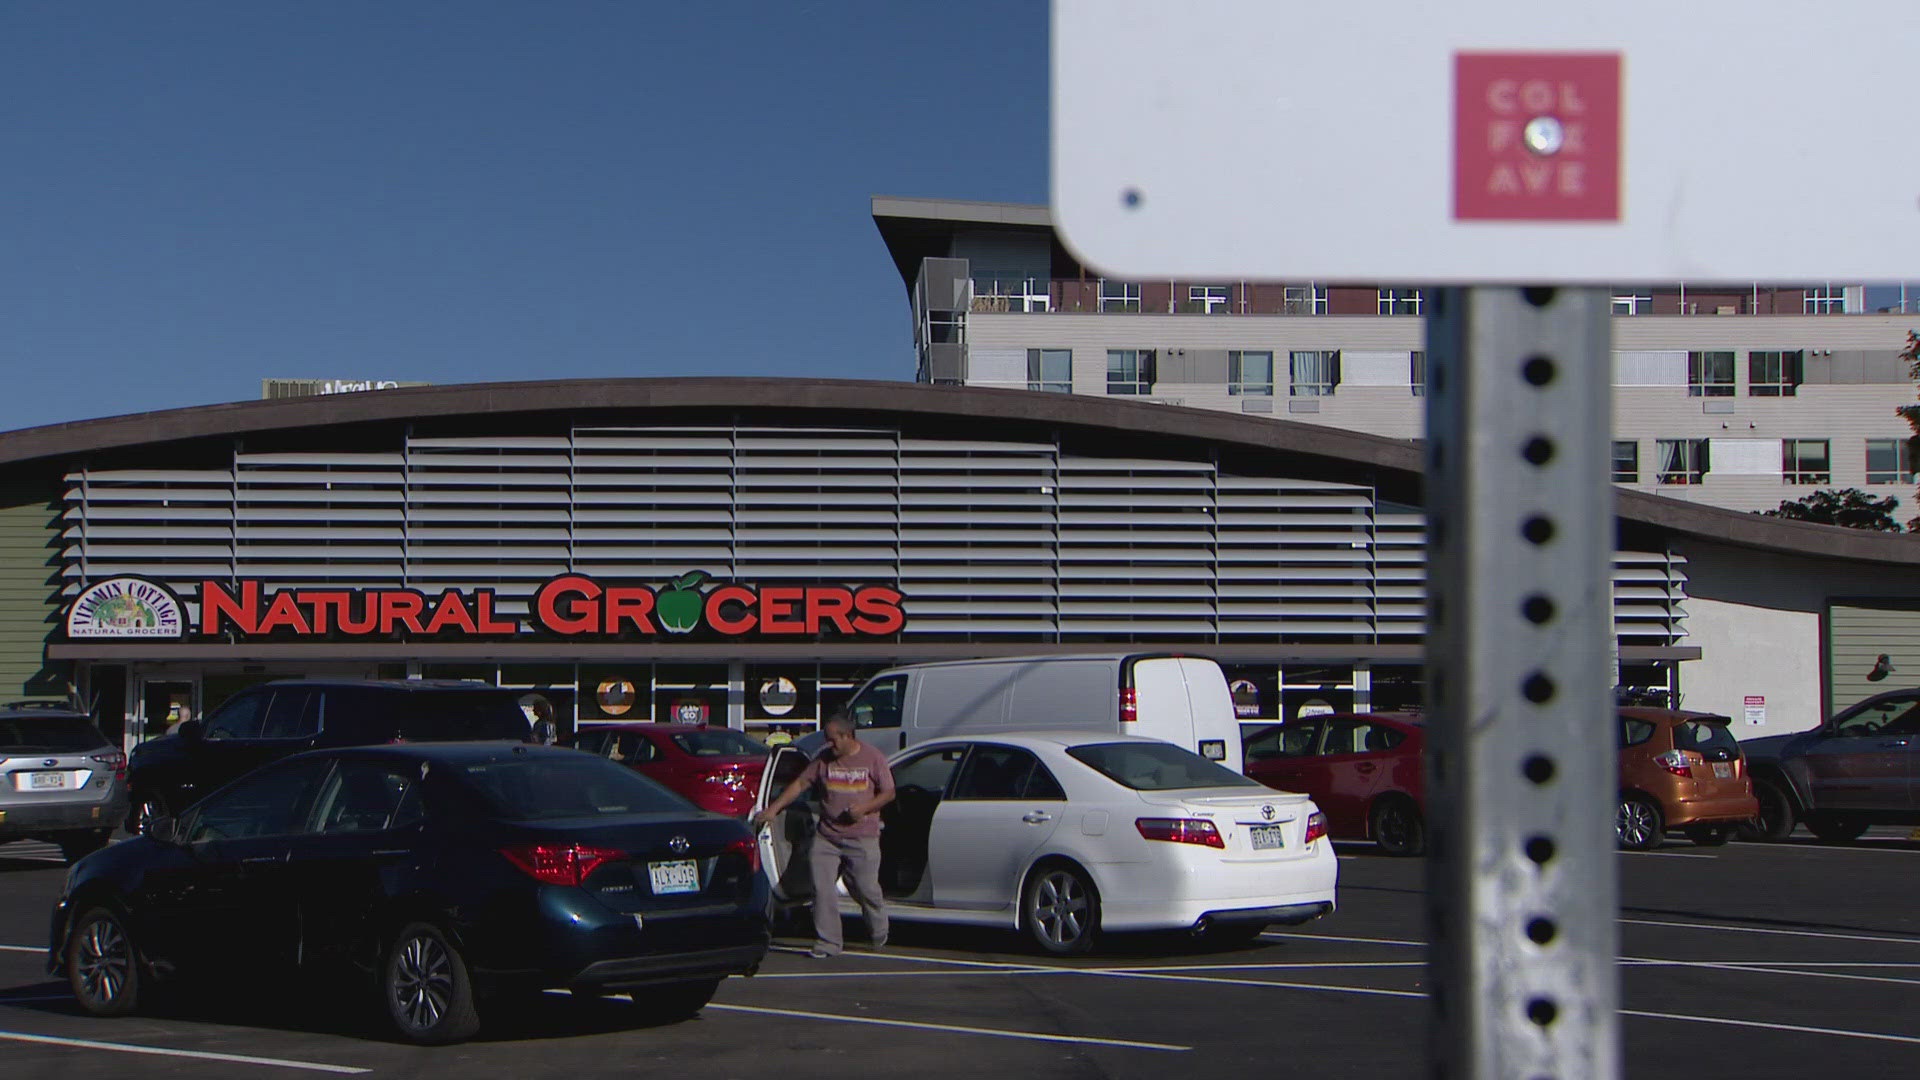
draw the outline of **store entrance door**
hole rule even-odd
[[[126,733],[128,745],[165,734],[180,721],[199,717],[196,682],[176,676],[164,677],[140,677],[137,681],[133,730]]]

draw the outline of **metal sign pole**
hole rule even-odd
[[[1608,458],[1611,416],[1610,294],[1605,290],[1473,287],[1440,290],[1428,311],[1426,687],[1431,717],[1427,764],[1432,833],[1428,896],[1434,1075],[1477,1080],[1604,1080],[1618,1076],[1617,885],[1613,833],[1617,750],[1608,646],[1613,630],[1610,570],[1615,536]]]

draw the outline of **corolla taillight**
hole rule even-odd
[[[757,838],[741,838],[729,842],[724,849],[724,853],[738,853],[745,857],[748,863],[749,873],[757,873],[761,865],[760,852]]]
[[[92,755],[88,759],[113,770],[116,778],[120,780],[125,780],[127,757],[123,752],[116,750],[106,752]]]
[[[1141,818],[1136,820],[1136,827],[1142,837],[1151,840],[1200,845],[1224,850],[1225,842],[1213,822],[1200,819]]]
[[[1655,757],[1654,761],[1672,774],[1683,777],[1692,777],[1691,762],[1686,752],[1677,749],[1665,752]]]
[[[1327,819],[1323,811],[1315,811],[1308,816],[1303,842],[1303,846],[1310,845],[1315,841],[1328,835],[1328,828]]]
[[[500,853],[522,871],[539,881],[550,884],[578,886],[604,862],[627,859],[627,852],[579,844],[525,843],[500,848]]]

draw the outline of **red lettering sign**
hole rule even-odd
[[[1506,221],[1620,221],[1621,180],[1621,59],[1618,53],[1461,53],[1455,55],[1454,216],[1455,220]]]

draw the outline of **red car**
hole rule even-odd
[[[1386,854],[1415,856],[1425,850],[1424,798],[1422,768],[1424,725],[1419,715],[1395,713],[1333,714],[1302,717],[1283,725],[1242,725],[1246,775],[1272,789],[1309,794],[1327,816],[1334,838],[1374,840]]]
[[[678,793],[702,809],[741,818],[751,814],[769,752],[768,747],[736,730],[701,725],[640,723],[589,727],[579,731],[571,741],[573,747],[620,762]]]

